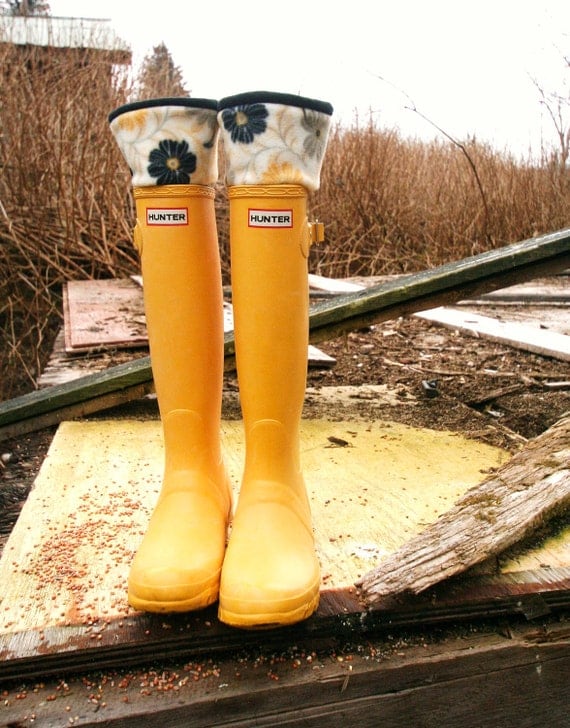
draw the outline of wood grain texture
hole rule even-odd
[[[145,345],[148,341],[143,301],[140,288],[131,279],[106,279],[102,280],[91,280],[69,281],[63,287],[65,348],[68,353],[91,350],[108,346],[137,347]]]
[[[452,507],[420,534],[412,539],[363,577],[358,584],[366,601],[371,604],[398,593],[419,593],[439,582],[460,573],[492,556],[496,556],[514,544],[526,538],[539,526],[555,513],[564,513],[570,505],[570,415],[528,443],[507,462],[482,482],[467,491]],[[570,539],[570,526],[566,533]]]
[[[159,493],[163,463],[161,424],[156,420],[107,420],[87,422],[65,422],[59,427],[39,475],[0,559],[1,608],[0,613],[0,634],[57,626],[76,626],[134,614],[126,602],[126,581],[129,565]],[[357,421],[304,420],[302,430],[302,457],[311,502],[318,554],[322,564],[322,590],[352,589],[355,580],[380,558],[397,549],[453,504],[459,496],[483,477],[482,471],[499,465],[511,456],[500,449],[452,433],[413,428],[392,423]],[[223,422],[222,439],[226,464],[237,496],[244,460],[243,423],[239,420]]]
[[[259,659],[236,659],[227,654],[209,660],[204,656],[183,664],[160,664],[158,655],[151,668],[83,676],[68,673],[65,681],[44,678],[25,694],[20,686],[4,694],[0,717],[4,726],[28,725],[32,714],[36,725],[59,727],[64,725],[140,727],[157,726],[205,728],[222,725],[231,727],[288,725],[293,728],[356,725],[366,728],[388,727],[469,728],[566,728],[568,712],[568,676],[570,669],[570,643],[566,626],[543,629],[528,627],[511,631],[508,636],[483,632],[458,639],[450,635],[418,646],[400,642],[397,648],[369,636],[359,650],[336,657],[313,644],[308,648],[309,660],[303,652],[305,643],[279,653],[271,661],[271,648],[257,653]]]

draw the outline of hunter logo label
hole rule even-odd
[[[147,225],[169,226],[184,225],[188,224],[188,208],[147,208],[146,213],[146,219]]]
[[[293,209],[278,210],[250,209],[248,211],[248,227],[280,228],[293,228]]]

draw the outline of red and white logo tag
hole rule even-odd
[[[146,222],[148,226],[167,226],[188,225],[188,208],[146,208]]]
[[[249,208],[248,213],[248,226],[262,228],[293,228],[293,209],[278,210],[256,209]]]

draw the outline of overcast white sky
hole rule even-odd
[[[448,133],[460,139],[472,134],[496,147],[526,156],[530,145],[538,152],[541,144],[554,142],[554,128],[541,106],[533,78],[546,91],[556,91],[568,98],[570,74],[563,61],[570,56],[570,0],[549,0],[526,2],[519,0],[481,0],[467,3],[460,0],[348,0],[334,5],[328,0],[288,0],[282,3],[171,0],[144,4],[138,0],[49,0],[53,16],[110,18],[117,33],[132,46],[136,63],[162,41],[166,44],[192,95],[213,98],[256,89],[292,92],[332,102],[336,118],[349,123],[356,115],[365,123],[371,111],[380,126],[400,128],[401,134],[429,138],[435,133],[433,126],[405,107],[412,106]]]

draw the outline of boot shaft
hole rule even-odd
[[[164,98],[138,102],[120,107],[109,115],[110,128],[131,172],[136,211],[134,242],[140,253],[146,319],[153,373],[161,414],[164,418],[171,410],[192,410],[217,424],[220,416],[223,369],[223,297],[214,203],[214,186],[218,176],[218,144],[217,102],[208,99]]]
[[[308,246],[308,231],[306,211],[306,191],[301,185],[272,185],[268,186],[236,186],[229,189],[230,213],[230,236],[232,267],[232,297],[234,316],[236,359],[240,389],[240,399],[246,427],[259,419],[278,419],[295,428],[301,413],[306,383],[309,293],[307,264]]]
[[[312,232],[307,219],[307,193],[318,188],[320,171],[330,126],[332,107],[325,102],[287,94],[259,91],[224,98],[220,101],[218,117],[225,153],[230,213],[230,242],[237,366],[243,414],[247,430],[258,419],[277,420],[296,431],[301,413],[306,383],[308,332],[308,258]]]

